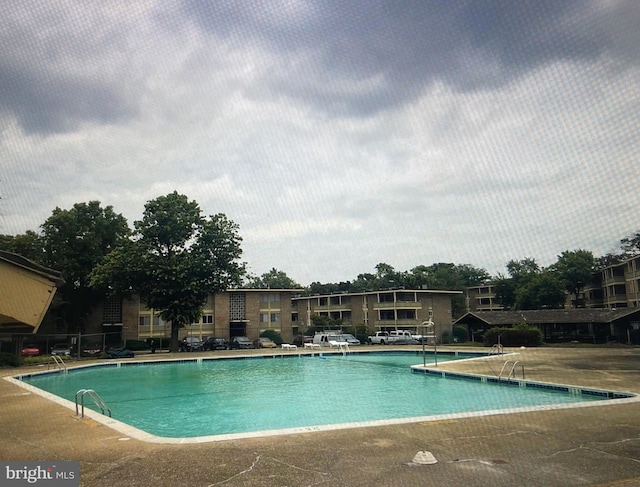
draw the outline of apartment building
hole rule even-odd
[[[611,265],[593,274],[593,279],[578,296],[567,296],[566,307],[607,308],[612,309],[634,307],[640,307],[640,255],[626,260],[618,264]],[[496,297],[494,284],[489,284],[467,288],[467,312],[486,311],[499,311],[503,309]]]
[[[180,330],[180,338],[188,336],[203,337],[220,336],[228,339],[234,336],[245,336],[255,340],[264,330],[272,329],[280,333],[285,341],[290,341],[299,332],[292,324],[292,295],[302,291],[298,289],[235,289],[213,294],[208,297],[199,321],[188,325]],[[102,314],[102,328],[100,332],[118,336],[119,332],[125,340],[140,340],[169,338],[171,334],[171,323],[163,321],[158,310],[150,309],[137,295],[130,298],[113,298],[106,300],[97,312]]]
[[[467,288],[467,293],[466,297],[467,303],[467,311],[499,311],[504,309],[496,297],[495,288],[494,284],[487,284],[485,285],[475,286]]]
[[[640,290],[640,256],[636,256],[617,264],[606,267],[597,273],[596,278],[596,285],[591,285],[588,289],[588,293],[586,297],[588,307],[618,308],[635,307],[639,306]]]
[[[292,302],[293,313],[292,318],[293,326],[303,332],[312,325],[312,316],[317,315],[342,320],[345,325],[363,325],[371,332],[382,330],[407,329],[418,333],[422,333],[422,323],[428,320],[431,315],[436,327],[436,334],[441,337],[443,333],[452,333],[452,311],[451,300],[452,296],[463,293],[459,291],[417,290],[393,289],[388,290],[354,293],[342,293],[326,295],[302,296],[293,297]]]

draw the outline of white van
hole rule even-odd
[[[410,331],[406,330],[394,330],[389,333],[389,343],[402,344],[415,344],[420,343],[418,339],[416,339],[414,335],[412,335]]]
[[[313,344],[319,344],[322,346],[330,346],[330,343],[343,343],[349,345],[349,346],[360,345],[360,341],[350,334],[345,334],[338,331],[334,331],[332,332],[320,332],[315,334],[313,340]]]

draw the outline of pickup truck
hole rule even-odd
[[[384,331],[380,331],[371,336],[369,336],[367,340],[369,344],[416,344],[420,343],[422,336],[420,335],[412,335],[410,331],[406,330],[395,330],[388,332]]]

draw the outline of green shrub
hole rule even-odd
[[[283,343],[283,340],[280,334],[274,330],[270,329],[264,331],[258,336],[271,339],[274,343],[279,346]]]
[[[484,343],[487,347],[498,343],[498,335],[500,335],[500,343],[505,347],[528,346],[532,347],[542,345],[542,333],[537,327],[521,323],[508,328],[498,327],[491,328],[484,333]]]
[[[14,354],[3,352],[5,353],[0,353],[0,366],[14,366],[14,367],[19,365],[18,356],[17,358]]]
[[[23,360],[23,364],[28,365],[42,364],[46,364],[50,362],[52,360],[50,355],[40,355],[42,356],[28,357],[24,357]],[[68,357],[64,356],[63,359],[66,362],[68,359]]]
[[[447,331],[443,331],[439,338],[440,342],[441,343],[445,345],[453,343],[453,338],[449,332]]]
[[[467,328],[463,326],[454,326],[453,329],[452,334],[455,340],[457,337],[457,342],[460,343],[468,341],[468,335]]]

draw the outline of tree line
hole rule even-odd
[[[553,265],[543,268],[531,257],[506,263],[506,274],[490,275],[486,270],[469,264],[439,263],[417,266],[407,271],[397,271],[390,264],[378,263],[374,272],[359,274],[354,280],[335,283],[312,282],[309,286],[302,286],[276,267],[258,277],[248,274],[246,263],[240,260],[242,253],[239,227],[224,214],[204,215],[198,203],[175,191],[147,202],[141,219],[130,228],[127,220],[110,206],[103,207],[98,201],[74,204],[70,209],[55,208],[38,232],[30,230],[18,235],[0,235],[0,249],[22,255],[37,263],[61,272],[65,282],[59,290],[51,307],[51,317],[60,328],[72,332],[83,331],[85,320],[97,303],[110,294],[126,295],[136,292],[149,307],[159,310],[161,318],[172,323],[172,347],[177,347],[178,328],[197,321],[209,294],[235,287],[283,289],[300,289],[301,293],[310,295],[343,292],[364,292],[396,288],[415,289],[463,290],[493,282],[498,302],[506,309],[563,308],[568,293],[573,306],[582,306],[581,293],[591,282],[595,271],[640,254],[640,232],[622,239],[619,250],[597,258],[588,250],[568,250],[561,253]],[[460,316],[466,309],[463,295],[453,299],[453,315]]]

